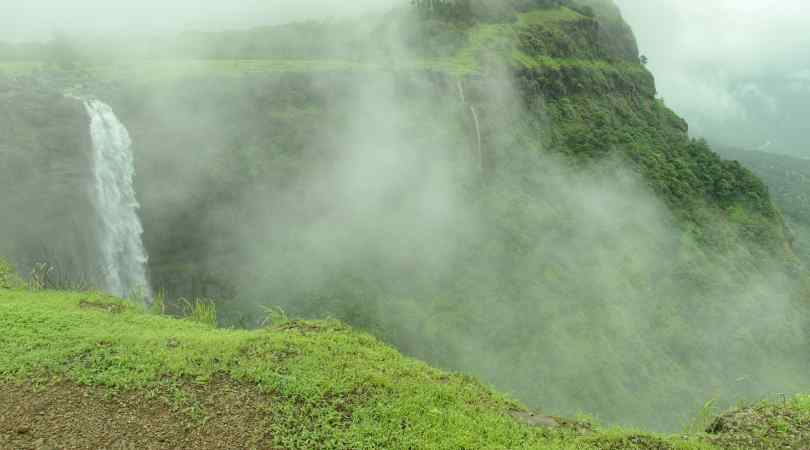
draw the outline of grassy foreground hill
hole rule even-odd
[[[548,445],[567,449],[566,434],[519,424],[512,415],[524,411],[521,407],[464,376],[447,374],[406,358],[367,335],[353,331],[337,322],[292,322],[266,330],[252,332],[214,329],[208,325],[147,315],[121,301],[98,294],[50,292],[1,291],[0,296],[0,321],[3,325],[0,392],[5,406],[0,424],[3,448],[26,446],[43,437],[50,446],[105,447],[127,438],[139,446],[245,448],[541,448]],[[110,425],[85,434],[89,427],[111,411],[115,411]],[[62,416],[71,408],[77,409],[67,416]]]
[[[716,435],[663,436],[616,429],[598,429],[587,423],[537,415],[467,376],[442,372],[402,355],[370,336],[356,331],[336,321],[286,322],[258,331],[222,330],[201,323],[148,314],[124,301],[96,293],[36,292],[0,289],[0,404],[0,449],[80,449],[117,448],[328,449],[626,449],[801,448],[809,442],[800,434],[810,426],[810,400],[801,398],[781,406],[761,405],[722,416],[709,427]]]

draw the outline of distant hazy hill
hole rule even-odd
[[[795,240],[795,250],[805,261],[810,262],[810,160],[771,153],[745,150],[725,147],[718,147],[720,154],[725,157],[739,161],[749,168],[768,185],[772,197],[785,216],[789,225],[792,229]]]

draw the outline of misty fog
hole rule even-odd
[[[103,35],[108,34],[137,36],[145,36],[157,34],[175,34],[185,31],[196,30],[215,31],[227,29],[274,25],[295,21],[312,20],[326,20],[346,17],[362,13],[383,11],[395,4],[406,4],[407,0],[360,0],[348,2],[339,0],[255,0],[234,2],[218,0],[174,0],[170,2],[155,0],[73,0],[68,2],[60,0],[3,0],[0,4],[0,41],[33,41],[48,40],[56,31],[79,35]]]
[[[810,6],[802,0],[781,0],[776,4],[752,0],[706,2],[686,0],[618,0],[618,4],[638,36],[642,52],[650,59],[649,67],[656,76],[661,97],[688,119],[695,135],[704,136],[721,145],[734,145],[753,150],[759,149],[810,157],[810,153],[803,141],[803,107],[810,99],[810,57],[797,49],[806,48],[810,43],[806,30],[810,27]],[[190,29],[211,31],[270,25],[306,20],[329,20],[369,12],[381,12],[392,6],[407,4],[404,0],[342,2],[337,0],[223,2],[218,0],[161,2],[152,0],[78,1],[32,0],[20,1],[4,0],[0,6],[0,41],[40,41],[49,39],[55,32],[96,36],[108,34],[139,36],[170,36]]]
[[[633,27],[639,41],[641,52],[649,57],[649,67],[655,75],[660,95],[690,122],[693,134],[706,137],[719,145],[733,145],[752,150],[764,150],[800,156],[810,156],[810,147],[806,142],[806,106],[810,100],[810,82],[807,75],[810,68],[810,52],[802,51],[810,45],[810,3],[803,0],[781,0],[774,2],[751,0],[696,1],[690,0],[617,0],[629,24]]]
[[[0,253],[28,273],[45,257],[94,281],[92,202],[67,196],[91,188],[87,167],[93,160],[80,101],[63,93],[106,101],[131,136],[137,194],[152,287],[170,301],[193,296],[212,300],[227,327],[260,327],[268,308],[281,308],[293,318],[338,318],[440,368],[469,373],[548,414],[592,413],[605,422],[677,430],[711,398],[722,404],[807,389],[807,316],[800,270],[779,213],[769,201],[766,188],[740,165],[719,160],[702,141],[689,141],[683,123],[645,90],[650,77],[639,65],[631,42],[606,49],[589,40],[600,34],[578,22],[576,45],[593,44],[593,54],[560,57],[556,71],[517,69],[497,58],[520,53],[504,44],[503,25],[487,25],[478,40],[493,36],[496,44],[468,60],[447,62],[458,51],[472,53],[463,27],[420,26],[419,15],[405,10],[323,31],[318,26],[276,30],[194,36],[194,51],[217,56],[208,62],[116,61],[115,69],[72,67],[53,75],[39,67],[30,78],[10,75],[0,87],[8,118],[0,144],[0,169],[7,173],[0,207],[23,216],[0,220]],[[803,29],[810,14],[804,2],[786,0],[784,9],[764,8],[761,2],[619,1],[668,106],[685,115],[693,135],[728,144],[801,153],[798,131],[810,64],[794,53],[810,42]],[[18,1],[0,0],[0,41],[49,41],[57,31],[83,41],[109,35],[121,38],[155,35],[169,43],[184,31],[220,31],[383,12],[409,2],[269,1]],[[238,62],[240,52],[264,52],[292,55],[284,63]],[[280,50],[262,32],[293,42]],[[48,178],[69,178],[67,190],[50,185]],[[422,48],[426,35],[442,44],[441,48]]]

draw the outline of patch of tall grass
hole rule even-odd
[[[191,300],[182,298],[178,300],[182,306],[183,317],[187,320],[194,322],[208,325],[214,327],[218,327],[218,319],[216,303],[213,300],[204,298]]]

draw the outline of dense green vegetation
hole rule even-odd
[[[0,289],[0,323],[4,331],[0,337],[0,387],[12,383],[34,383],[45,393],[59,385],[75,386],[76,395],[82,396],[82,386],[97,387],[119,402],[133,401],[126,393],[139,392],[144,403],[155,399],[186,416],[188,434],[205,426],[224,405],[198,402],[207,386],[229,382],[231,391],[259,392],[263,401],[242,406],[250,426],[264,431],[243,437],[242,444],[255,448],[324,449],[430,448],[435,449],[681,449],[685,450],[754,448],[761,449],[792,448],[802,445],[810,414],[805,397],[794,399],[790,405],[761,405],[754,407],[755,417],[743,410],[726,414],[711,423],[708,434],[672,437],[647,434],[627,430],[594,428],[587,423],[545,417],[545,426],[529,425],[532,416],[519,404],[496,393],[470,377],[442,372],[405,357],[368,335],[354,331],[339,322],[278,322],[269,328],[256,331],[218,330],[204,324],[145,314],[128,303],[96,293],[34,292]],[[0,443],[11,445],[30,431],[7,430],[0,422]],[[65,446],[70,430],[61,436],[44,434],[46,441]],[[149,444],[161,449],[165,444],[156,437]],[[107,426],[120,426],[112,419]]]
[[[806,263],[810,262],[810,160],[770,153],[749,151],[731,148],[719,148],[720,152],[724,157],[739,161],[749,168],[767,184],[774,201],[783,213],[790,228],[788,236],[792,242],[792,247],[800,258]]]
[[[24,283],[21,278],[17,275],[15,270],[11,266],[11,265],[3,260],[0,260],[0,288],[5,289],[18,289],[23,287]]]
[[[535,407],[563,415],[586,411],[608,421],[675,429],[708,399],[758,398],[775,391],[807,391],[807,304],[794,260],[784,250],[784,224],[763,183],[738,163],[721,160],[703,141],[689,139],[687,125],[657,98],[653,77],[641,63],[633,36],[610,1],[582,2],[505,2],[496,12],[477,13],[471,1],[472,18],[408,9],[377,18],[335,23],[306,23],[238,32],[185,34],[156,54],[172,59],[117,62],[98,49],[76,50],[86,62],[62,70],[40,69],[31,79],[15,76],[7,98],[21,109],[41,101],[18,94],[65,84],[75,93],[93,93],[111,104],[134,136],[139,174],[138,185],[154,284],[172,297],[216,297],[223,324],[254,327],[266,306],[279,306],[293,317],[341,319],[441,368],[470,372]],[[13,154],[46,157],[53,152],[31,144],[53,138],[55,132],[38,126],[43,116],[19,114],[17,129],[32,130],[30,142],[10,132],[0,144]],[[37,166],[36,159],[7,171],[6,183],[13,186]],[[22,194],[16,205],[38,204]]]
[[[18,291],[0,291],[0,321],[4,331],[0,339],[3,350],[0,360],[0,382],[35,380],[46,385],[55,377],[80,385],[101,386],[120,392],[132,389],[163,392],[169,384],[179,391],[184,383],[203,384],[221,376],[272,396],[265,413],[274,448],[438,448],[575,448],[575,439],[571,432],[536,429],[520,424],[509,415],[524,409],[464,376],[446,374],[404,357],[367,335],[357,333],[336,322],[289,322],[263,331],[218,331],[204,325],[149,316],[136,311],[131,305],[97,294],[73,294],[53,292],[34,294]],[[182,396],[168,402],[183,404]]]

